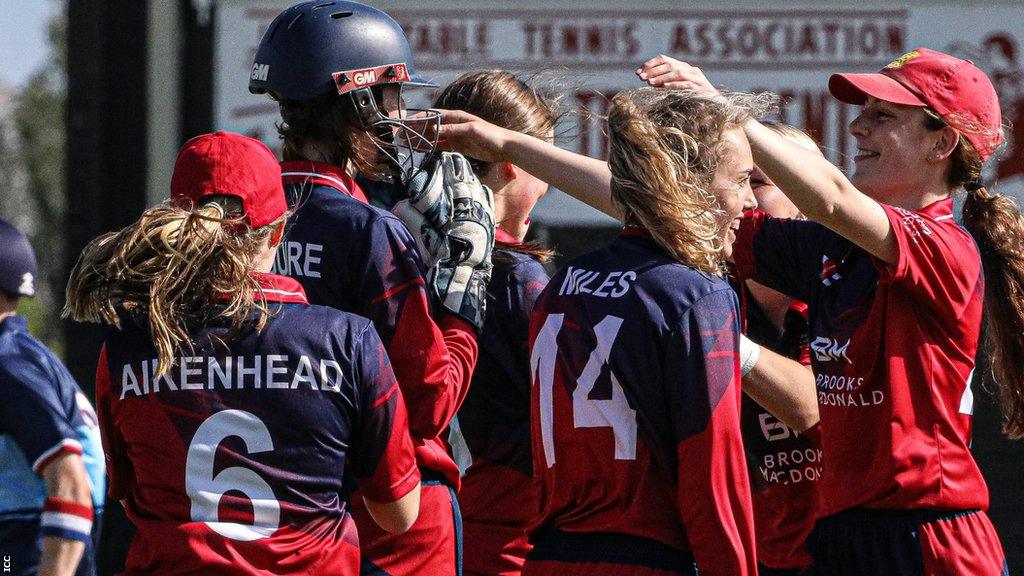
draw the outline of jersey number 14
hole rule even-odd
[[[577,380],[572,395],[574,428],[591,428],[608,427],[612,429],[615,447],[613,456],[617,460],[635,460],[637,440],[636,411],[629,405],[622,387],[614,373],[609,370],[611,385],[611,397],[607,399],[591,399],[596,382],[608,360],[624,319],[613,316],[606,316],[593,328],[597,343]],[[563,326],[564,314],[551,314],[546,319],[534,342],[531,357],[531,372],[534,384],[538,386],[541,438],[546,462],[549,469],[556,461],[554,441],[553,398],[558,352],[557,336]]]

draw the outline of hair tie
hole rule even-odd
[[[226,218],[226,212],[223,206],[216,202],[209,202],[202,205],[199,209],[204,209],[208,207],[212,207],[216,209],[219,214],[216,219],[223,220]]]
[[[980,181],[971,181],[964,184],[964,188],[968,193],[972,193],[984,187],[984,184]]]

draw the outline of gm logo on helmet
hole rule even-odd
[[[369,68],[334,72],[332,75],[335,81],[339,94],[344,94],[355,89],[382,83],[399,83],[411,81],[406,63],[395,63]]]
[[[251,80],[266,81],[268,76],[270,66],[267,64],[254,63],[251,74]]]
[[[822,362],[826,362],[844,360],[850,364],[850,360],[847,355],[847,350],[850,344],[850,339],[841,344],[837,341],[826,337],[816,337],[810,344],[810,348],[814,353],[817,360]]]
[[[352,83],[356,86],[360,87],[372,84],[377,81],[377,72],[373,69],[369,69],[367,70],[357,71],[353,73],[352,79]]]

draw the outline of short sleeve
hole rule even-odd
[[[58,455],[65,452],[81,454],[82,448],[71,422],[71,416],[75,411],[73,395],[63,398],[51,369],[41,363],[41,359],[26,355],[9,355],[2,358],[0,369],[0,428],[13,438],[36,473],[41,475],[46,466]]]
[[[678,386],[682,391],[672,404],[672,417],[676,425],[678,466],[678,507],[700,571],[710,574],[755,574],[756,569],[752,504],[741,431],[738,344],[739,333],[738,308],[733,290],[720,290],[706,295],[692,305],[680,327],[685,347],[680,351]]]
[[[109,481],[107,494],[116,501],[125,498],[130,490],[134,475],[132,466],[128,456],[127,445],[113,418],[112,409],[112,394],[107,350],[105,345],[101,350],[97,367],[96,382],[96,413]]]
[[[528,362],[529,319],[537,300],[549,281],[549,277],[539,262],[530,258],[514,266],[512,277],[513,285],[510,290],[515,299],[509,310],[513,325],[505,328],[506,332],[515,338],[514,346],[516,351],[521,353],[522,366],[526,366]]]
[[[393,502],[407,494],[421,481],[409,432],[405,403],[384,347],[372,326],[368,325],[364,331],[353,359],[353,373],[357,379],[356,385],[359,395],[359,413],[352,443],[350,465],[360,488],[371,501],[380,503]]]
[[[733,248],[733,254],[737,275],[742,279],[752,279],[791,297],[804,302],[813,302],[813,291],[820,283],[820,275],[825,242],[835,234],[819,224],[810,221],[771,218],[766,212],[756,210],[746,213],[742,219]]]
[[[895,267],[876,260],[882,278],[909,290],[921,301],[948,320],[955,320],[960,317],[964,309],[982,290],[980,256],[975,244],[968,232],[954,223],[952,215],[940,216],[941,220],[900,208],[881,204],[891,223],[893,234],[898,246],[898,259]]]
[[[365,258],[353,277],[362,279],[357,300],[363,308],[358,313],[372,319],[382,341],[389,345],[403,321],[402,314],[405,302],[411,294],[422,293],[417,295],[421,299],[425,299],[424,265],[415,248],[415,241],[403,223],[389,215],[383,215],[370,220],[364,239],[363,250]]]

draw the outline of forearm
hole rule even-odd
[[[79,541],[53,537],[43,538],[43,547],[39,565],[38,576],[70,576],[75,574],[84,552],[85,544]]]
[[[845,191],[853,187],[839,169],[821,155],[788,141],[755,120],[750,120],[743,127],[750,143],[755,162],[802,212],[810,219],[828,225],[828,218],[835,213]]]
[[[617,219],[622,220],[622,212],[611,199],[611,173],[605,161],[595,159],[563,149],[543,140],[527,135],[510,131],[506,136],[503,150],[507,160],[540,179],[598,210]]]
[[[802,432],[816,424],[819,419],[814,377],[810,368],[761,346],[757,361],[749,372],[743,376],[743,389],[746,394],[788,426],[798,432]]]
[[[822,156],[786,140],[755,120],[749,120],[744,126],[756,163],[809,219],[822,224],[853,242],[876,257],[894,265],[898,256],[898,247],[892,233],[889,221],[880,205],[856,188],[837,167]]]
[[[91,491],[81,458],[78,454],[68,453],[53,460],[43,472],[47,498],[42,520],[43,546],[38,575],[74,575],[85,549],[85,542],[89,540],[92,520],[92,506]]]
[[[409,426],[413,438],[433,438],[442,434],[447,428],[466,395],[478,355],[476,335],[471,325],[456,316],[444,312],[440,313],[436,323],[426,324],[423,319],[429,318],[425,300],[418,299],[414,302],[407,301],[402,322],[413,322],[417,325],[398,330],[395,337],[386,347],[408,408]]]

